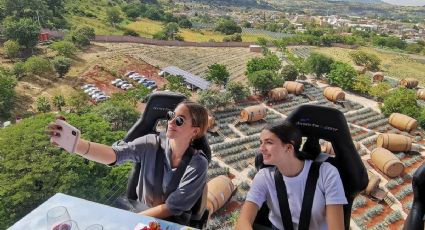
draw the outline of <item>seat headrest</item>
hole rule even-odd
[[[334,166],[339,170],[345,189],[352,190],[345,194],[347,195],[352,192],[356,193],[365,189],[368,183],[368,179],[367,172],[355,147],[351,137],[347,122],[343,113],[336,109],[332,108],[314,105],[302,105],[288,115],[287,120],[294,124],[300,129],[303,136],[310,137],[314,139],[314,140],[323,139],[331,142],[335,152]],[[353,180],[354,177],[358,180]]]

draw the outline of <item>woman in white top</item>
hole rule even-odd
[[[260,151],[263,157],[264,164],[276,166],[261,169],[255,177],[240,214],[237,224],[236,229],[240,230],[251,229],[257,214],[265,200],[270,210],[269,215],[269,219],[273,226],[273,229],[284,229],[281,216],[274,177],[276,167],[282,175],[285,183],[292,222],[294,229],[298,229],[302,202],[308,174],[313,161],[309,159],[309,155],[299,151],[302,141],[302,137],[301,133],[296,126],[285,120],[282,124],[276,125],[268,126],[261,132],[260,139]],[[312,207],[309,229],[344,229],[343,209],[343,205],[347,203],[341,179],[336,168],[327,162],[321,164]]]

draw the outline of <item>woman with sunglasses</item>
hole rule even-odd
[[[177,105],[176,110],[167,112],[168,126],[166,133],[166,140],[160,141],[159,135],[151,134],[138,138],[131,142],[118,141],[111,146],[91,142],[86,140],[80,139],[77,144],[76,151],[77,154],[87,159],[108,165],[117,165],[128,161],[141,162],[141,168],[144,172],[138,183],[137,190],[138,200],[134,203],[127,200],[121,203],[121,208],[128,209],[146,215],[158,218],[165,219],[169,217],[177,217],[190,210],[201,196],[207,179],[208,162],[201,150],[194,150],[192,157],[184,173],[176,190],[169,193],[168,197],[164,200],[164,194],[157,194],[155,187],[155,183],[160,179],[163,181],[162,188],[165,188],[171,179],[174,171],[176,170],[182,161],[183,157],[190,147],[193,140],[201,137],[206,134],[208,123],[208,112],[206,108],[199,104],[191,102],[185,101]],[[158,178],[157,172],[155,168],[156,153],[161,149],[165,156],[163,162],[164,169],[163,178]],[[49,124],[48,131],[50,136],[60,135],[61,130],[56,123]]]
[[[261,132],[260,139],[260,151],[263,157],[264,164],[275,166],[263,168],[256,174],[241,211],[237,224],[236,229],[241,230],[251,229],[257,214],[265,201],[270,210],[268,218],[272,224],[273,229],[285,229],[283,225],[287,224],[289,229],[292,224],[293,229],[298,229],[302,204],[308,175],[313,162],[308,155],[299,150],[301,145],[302,139],[301,133],[296,126],[285,120],[282,124],[268,126]],[[323,162],[319,167],[319,175],[316,186],[311,211],[311,215],[309,229],[333,229],[337,230],[344,229],[343,209],[343,205],[347,203],[342,183],[337,169],[327,162]],[[275,178],[278,173],[277,179],[282,179],[286,188],[287,198],[289,205],[289,216],[288,221],[292,221],[290,224],[283,223],[279,204]]]

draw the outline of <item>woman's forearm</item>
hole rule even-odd
[[[168,207],[164,204],[154,207],[150,208],[144,211],[139,213],[140,214],[153,217],[162,219],[170,217],[172,214]]]
[[[93,142],[85,141],[87,140],[80,139],[77,144],[76,150],[75,150],[77,154],[87,159],[98,162],[104,164],[110,164],[115,162],[116,160],[116,155],[112,148],[112,147],[106,145]]]
[[[343,205],[326,205],[326,216],[328,227],[329,230],[335,230],[344,229],[344,220]]]
[[[254,203],[246,200],[242,208],[238,219],[236,225],[235,229],[238,230],[251,230],[253,229],[252,226],[259,209],[259,207]]]

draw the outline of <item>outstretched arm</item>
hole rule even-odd
[[[104,164],[110,164],[115,162],[116,160],[116,155],[112,147],[106,145],[93,142],[85,141],[87,140],[80,139],[78,142],[76,149],[76,153],[81,156],[87,159],[98,162]]]
[[[157,218],[164,219],[170,217],[172,214],[170,210],[165,204],[162,204],[155,207],[153,207],[139,213],[140,214]]]
[[[259,208],[254,202],[249,201],[245,201],[245,202],[240,213],[240,215],[237,221],[236,228],[234,229],[239,230],[249,230],[253,229],[252,226],[258,212]]]

